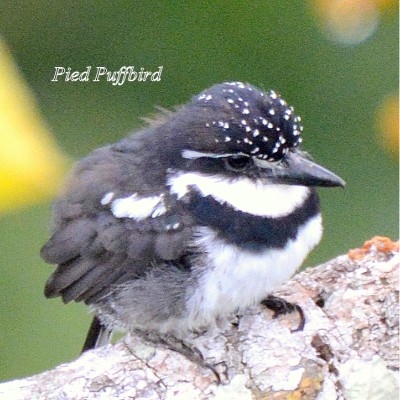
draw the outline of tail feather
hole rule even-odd
[[[85,352],[85,351],[100,347],[109,344],[112,335],[112,331],[104,326],[99,319],[95,316],[92,322],[90,327],[84,344],[81,353]]]

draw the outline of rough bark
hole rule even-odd
[[[385,238],[374,238],[361,248],[321,265],[298,274],[275,294],[300,305],[306,315],[306,325],[302,332],[291,332],[298,324],[298,313],[292,313],[273,320],[271,311],[259,306],[252,307],[243,315],[223,327],[216,327],[205,334],[189,338],[188,342],[201,351],[207,363],[213,366],[221,378],[220,383],[211,368],[203,367],[160,345],[155,347],[145,343],[138,337],[128,336],[118,343],[85,353],[74,361],[38,375],[0,384],[0,398],[9,399],[227,399],[273,399],[364,400],[395,399],[398,395],[399,344],[398,339],[399,324],[398,303],[399,254],[398,245]]]

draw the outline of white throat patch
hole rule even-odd
[[[189,192],[190,187],[194,187],[202,196],[211,196],[216,200],[222,204],[227,203],[237,210],[254,215],[270,217],[283,217],[288,215],[301,205],[308,195],[310,190],[309,188],[302,186],[288,185],[266,184],[261,181],[255,181],[248,178],[241,178],[231,179],[221,176],[211,176],[195,172],[181,173],[174,175],[169,178],[167,183],[170,187],[171,192],[175,194],[180,198]]]

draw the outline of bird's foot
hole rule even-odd
[[[273,318],[277,318],[278,316],[283,315],[294,312],[296,312],[299,314],[300,320],[299,324],[297,328],[292,330],[293,333],[298,332],[303,330],[305,325],[305,316],[303,311],[301,307],[297,304],[289,302],[281,298],[271,295],[270,295],[260,302],[261,304],[274,312]]]

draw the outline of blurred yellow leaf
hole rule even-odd
[[[394,14],[398,12],[398,0],[309,0],[312,9],[323,29],[330,39],[335,42],[347,45],[358,45],[373,36],[377,30],[380,23],[382,14]]]
[[[388,96],[384,99],[377,112],[377,119],[378,131],[380,135],[380,141],[384,148],[390,152],[394,157],[398,158],[399,146],[399,97],[397,93],[392,95]]]
[[[340,5],[349,12],[355,9],[355,7],[366,8],[373,6],[381,12],[397,13],[399,2],[398,0],[310,0],[311,6],[312,8],[320,18],[325,18],[329,13],[332,6]]]
[[[33,204],[53,196],[57,191],[61,180],[69,164],[68,158],[58,149],[54,140],[46,125],[42,119],[37,108],[34,97],[20,75],[4,42],[0,40],[0,213],[18,208],[22,206]]]

